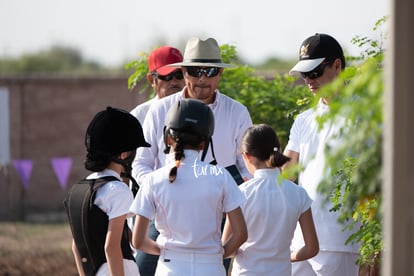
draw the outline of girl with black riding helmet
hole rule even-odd
[[[74,190],[68,195],[66,207],[69,211],[69,219],[73,236],[72,250],[74,255],[79,275],[140,275],[134,259],[130,243],[130,232],[125,220],[129,212],[129,208],[133,200],[133,194],[126,183],[122,181],[121,175],[130,176],[131,165],[138,147],[149,147],[150,145],[145,141],[141,126],[137,119],[126,111],[108,106],[106,109],[97,113],[88,126],[85,138],[85,144],[87,152],[84,165],[86,169],[93,172],[85,180],[96,180],[91,188],[95,191],[94,196],[90,196],[91,206],[87,214],[82,213],[83,208],[83,204],[76,205],[77,199],[73,198]],[[87,227],[75,227],[82,222],[82,216],[88,216]],[[110,181],[102,182],[96,187],[97,181],[110,178]],[[77,237],[89,237],[84,240]],[[82,208],[77,212],[76,208]],[[86,184],[74,184],[78,185],[88,185]],[[87,249],[85,254],[83,248]]]
[[[222,259],[233,253],[247,239],[247,232],[245,222],[240,207],[244,198],[232,177],[224,168],[206,163],[199,159],[199,151],[205,151],[209,145],[214,128],[214,117],[210,108],[200,101],[193,99],[182,99],[174,104],[167,113],[164,131],[164,138],[167,152],[172,151],[168,157],[170,161],[167,165],[149,174],[144,180],[130,210],[137,215],[133,233],[133,246],[149,254],[160,255],[155,275],[193,275],[226,275]],[[224,213],[234,229],[232,236],[221,242],[221,224]],[[155,219],[156,226],[160,234],[156,241],[151,240],[147,234],[151,219]]]

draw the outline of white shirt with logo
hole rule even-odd
[[[174,182],[170,183],[168,179],[170,169],[176,164],[173,162],[151,173],[146,176],[130,209],[132,213],[139,214],[151,220],[155,219],[155,225],[160,233],[156,241],[160,248],[181,253],[224,254],[221,244],[221,225],[224,213],[229,212],[237,208],[244,202],[245,198],[238,188],[236,183],[225,168],[208,164],[199,160],[199,152],[192,150],[184,150],[185,156],[177,170],[177,176]]]

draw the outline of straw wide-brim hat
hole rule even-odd
[[[183,62],[174,63],[167,66],[174,67],[195,66],[210,67],[214,67],[229,68],[234,66],[229,64],[223,63],[221,58],[220,49],[217,42],[214,38],[210,38],[203,40],[197,37],[193,37],[188,40],[186,46],[184,53]]]

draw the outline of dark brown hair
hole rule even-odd
[[[290,158],[282,154],[279,140],[275,131],[269,125],[263,124],[257,124],[259,125],[254,125],[247,129],[243,137],[242,141],[241,150],[255,157],[261,161],[269,162],[271,167],[280,167],[290,160]]]
[[[169,175],[169,181],[170,183],[174,182],[177,176],[177,170],[180,165],[182,159],[185,157],[184,152],[184,148],[194,148],[194,149],[198,148],[201,142],[206,139],[196,134],[189,133],[182,131],[175,131],[170,129],[164,134],[169,136],[172,140],[174,144],[175,166],[171,168]]]

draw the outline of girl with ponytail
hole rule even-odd
[[[243,136],[241,150],[246,167],[254,177],[238,187],[244,193],[246,200],[241,206],[246,222],[249,235],[247,241],[241,245],[235,256],[231,275],[291,275],[291,262],[301,261],[312,257],[318,253],[319,247],[310,207],[312,202],[305,190],[289,180],[280,178],[280,167],[290,160],[282,154],[279,141],[276,133],[270,126],[263,124],[251,126]],[[305,244],[300,250],[290,252],[290,244],[298,221],[301,228]],[[232,235],[234,225],[226,222],[223,235],[223,240]]]

